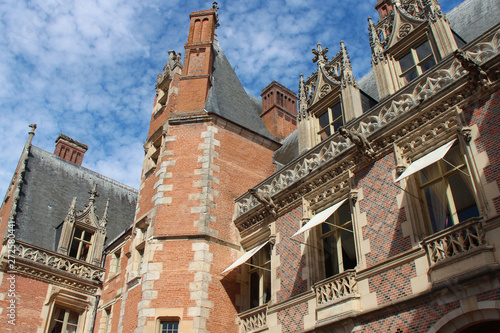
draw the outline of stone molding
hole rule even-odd
[[[22,275],[44,281],[53,284],[59,285],[89,294],[96,293],[104,279],[105,269],[67,256],[18,241],[13,246],[13,254],[15,257],[15,271]],[[4,256],[3,261],[6,260]]]

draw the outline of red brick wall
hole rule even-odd
[[[484,170],[484,172],[487,182],[495,182],[500,185],[500,96],[500,91],[497,91],[491,95],[464,109],[464,113],[469,126],[477,125],[479,130],[480,136],[475,142],[479,152],[487,151],[490,164]],[[500,198],[494,199],[496,213],[500,215]]]
[[[395,197],[402,191],[393,184],[392,172],[396,165],[393,152],[391,153],[362,170],[355,175],[357,187],[357,189],[363,190],[363,199],[359,201],[360,213],[366,213],[367,219],[367,225],[363,227],[363,233],[362,238],[370,241],[371,252],[366,255],[366,263],[368,267],[384,260],[411,249],[410,237],[403,237],[401,225],[406,219],[406,214],[404,210],[399,208]]]
[[[19,275],[15,274],[4,273],[0,289],[0,293],[6,295],[0,302],[0,308],[3,309],[0,315],[0,331],[5,332],[36,332],[37,328],[43,324],[43,320],[40,316],[40,312],[44,305],[49,284],[35,280],[23,277]],[[11,312],[8,308],[11,300],[15,300],[15,327],[7,322],[11,319],[6,315]],[[12,280],[7,279],[13,276],[15,277],[15,297],[9,297],[9,290]]]

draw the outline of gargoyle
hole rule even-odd
[[[270,212],[273,216],[276,216],[277,212],[277,207],[272,198],[269,194],[260,190],[252,188],[253,189],[249,189],[249,193],[257,199],[260,203],[264,205],[265,209]]]
[[[363,134],[356,132],[358,131],[348,129],[343,126],[339,128],[339,132],[344,138],[348,139],[357,146],[359,147],[363,154],[364,155],[370,158],[374,158],[375,154],[375,152],[371,146],[371,145]]]
[[[465,52],[461,49],[457,49],[454,53],[455,58],[460,62],[463,68],[469,72],[470,76],[470,80],[471,82],[480,86],[482,90],[487,90],[491,83],[487,74],[476,61]]]

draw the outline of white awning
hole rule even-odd
[[[291,236],[293,237],[320,224],[327,220],[338,208],[342,206],[347,199],[347,198],[343,200],[324,210],[319,213],[318,213],[308,222],[303,226],[293,235]]]
[[[440,147],[410,164],[406,169],[394,182],[397,182],[419,171],[436,162],[440,160],[445,156],[456,140],[456,138],[450,142]]]
[[[244,254],[232,264],[222,272],[220,273],[222,274],[226,272],[235,268],[244,263],[248,260],[254,255],[270,241],[268,240],[262,244],[257,246]]]

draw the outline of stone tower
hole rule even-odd
[[[171,50],[163,73],[158,74],[155,99],[148,137],[144,144],[145,157],[135,220],[130,236],[116,256],[123,264],[122,287],[111,285],[103,293],[101,304],[110,304],[108,314],[121,332],[154,332],[164,325],[177,325],[181,332],[238,332],[236,315],[240,308],[242,296],[235,274],[220,275],[241,253],[238,232],[232,221],[235,198],[273,172],[272,155],[278,144],[259,117],[261,105],[246,93],[218,44],[215,32],[218,23],[215,3],[213,9],[192,12],[188,40],[185,46],[184,65],[180,53]]]

